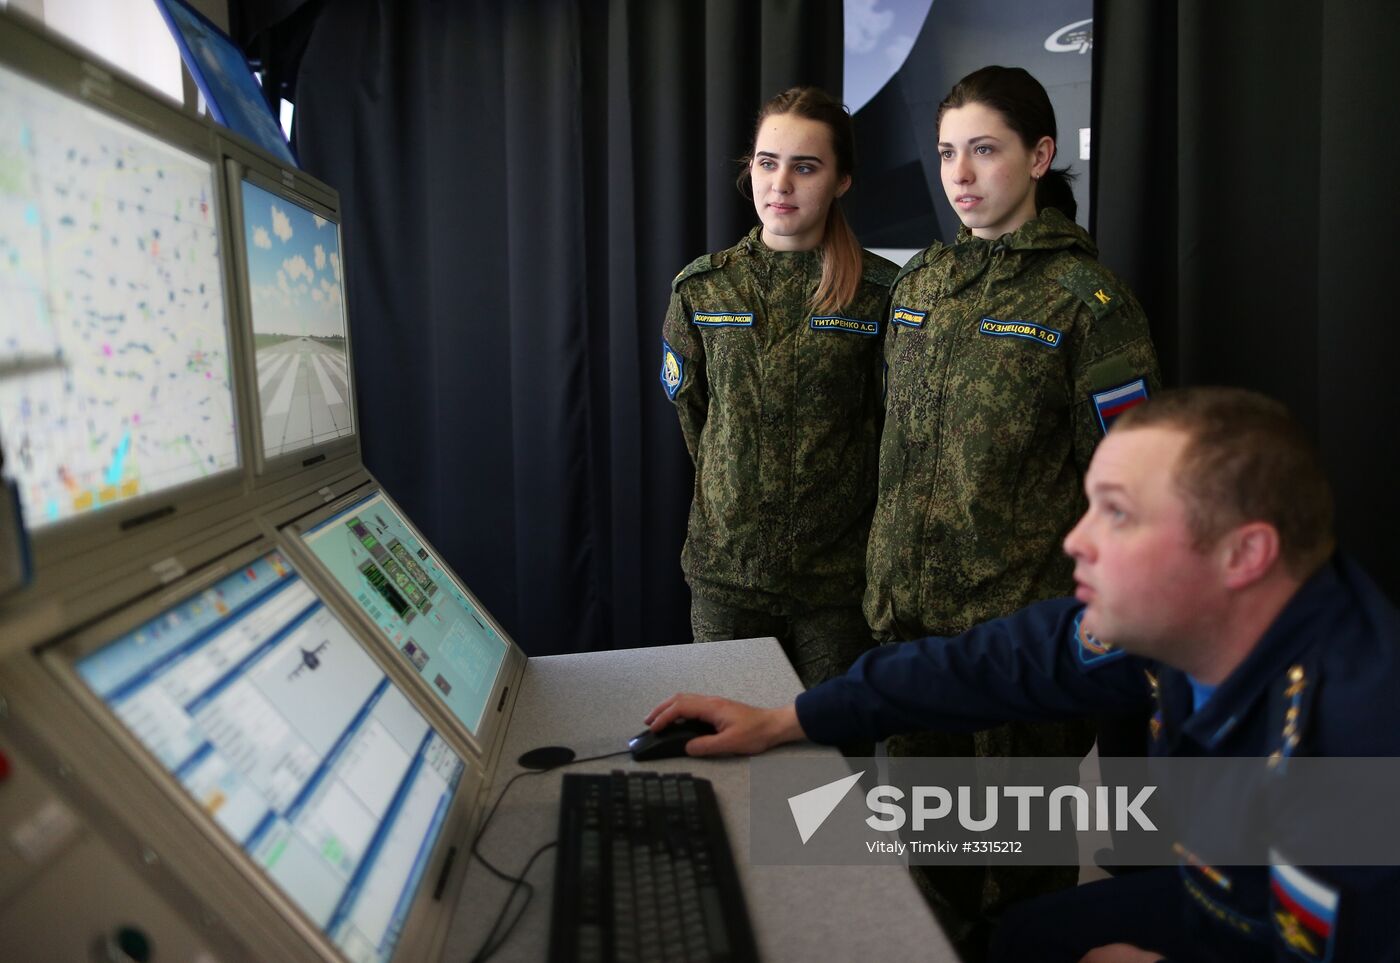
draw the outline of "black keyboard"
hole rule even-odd
[[[688,774],[613,771],[610,775],[566,774],[563,779],[549,960],[573,963],[597,961],[756,961],[757,951],[726,834],[711,784]]]

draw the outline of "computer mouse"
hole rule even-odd
[[[714,726],[701,720],[679,719],[657,732],[647,729],[631,739],[628,744],[632,757],[638,761],[645,761],[675,757],[685,755],[685,745],[694,737],[712,735],[717,731]]]

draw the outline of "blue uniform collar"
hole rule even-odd
[[[1207,702],[1218,687],[1217,685],[1206,685],[1187,673],[1186,678],[1191,688],[1193,712],[1199,711]]]
[[[1296,661],[1302,651],[1325,633],[1327,613],[1337,599],[1340,580],[1334,559],[1325,564],[1299,588],[1242,664],[1216,687],[1214,694],[1182,723],[1181,732],[1207,749],[1214,749],[1260,699],[1266,697],[1268,685],[1283,678],[1289,665]]]

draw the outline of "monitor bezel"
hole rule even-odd
[[[266,160],[224,143],[225,203],[232,235],[236,238],[232,256],[237,286],[236,324],[240,331],[241,361],[239,384],[242,395],[248,399],[245,435],[254,488],[262,488],[267,482],[325,463],[360,454],[360,429],[348,291],[344,261],[344,235],[338,195],[330,188],[297,171],[270,166]],[[341,287],[348,383],[347,390],[352,429],[349,434],[268,458],[265,452],[256,357],[256,347],[249,263],[243,239],[246,222],[242,196],[243,181],[320,215],[336,227],[342,266]]]
[[[212,118],[240,140],[249,143],[283,163],[290,161],[293,166],[299,166],[299,160],[276,115],[269,104],[268,109],[276,128],[282,135],[281,142],[287,152],[287,157],[282,157],[255,140],[230,126],[224,109],[211,90],[203,63],[190,47],[188,38],[178,24],[170,7],[176,4],[207,29],[228,41],[231,48],[240,58],[252,82],[261,89],[245,52],[221,27],[190,4],[179,0],[156,0],[156,5],[179,50],[184,67],[198,89]]]
[[[468,862],[463,851],[476,827],[487,784],[480,763],[458,746],[410,689],[401,685],[385,664],[383,647],[374,644],[356,624],[345,620],[299,563],[273,539],[259,538],[170,586],[41,649],[38,657],[65,691],[81,706],[90,721],[120,749],[128,766],[121,767],[96,744],[90,750],[102,758],[102,770],[126,768],[126,778],[136,777],[143,785],[124,793],[122,780],[105,780],[101,790],[116,819],[144,836],[153,825],[178,835],[169,848],[187,855],[183,861],[168,859],[189,887],[198,887],[202,872],[219,875],[217,890],[242,892],[248,896],[220,909],[224,914],[247,913],[258,931],[270,925],[264,906],[324,959],[344,959],[337,946],[254,862],[250,855],[206,813],[171,773],[82,678],[76,666],[79,661],[256,560],[279,551],[308,588],[342,623],[366,653],[463,760],[463,772],[402,926],[402,932],[391,962],[430,958],[441,952]],[[166,806],[160,814],[135,803],[134,791],[149,797],[152,785]],[[206,859],[209,845],[223,858],[218,864]],[[123,814],[141,812],[140,825]]]
[[[241,423],[244,419],[237,382],[240,333],[235,319],[237,310],[236,277],[230,255],[232,240],[230,220],[219,201],[227,192],[213,125],[180,110],[136,81],[96,61],[64,40],[35,32],[32,26],[15,16],[0,17],[0,66],[34,83],[210,165],[212,194],[221,256],[220,271],[237,463],[216,475],[115,502],[108,506],[30,529],[36,579],[66,561],[79,559],[97,550],[114,550],[116,560],[130,557],[121,550],[133,541],[132,535],[160,531],[163,539],[173,539],[228,521],[238,513],[226,509],[246,489],[250,468]]]
[[[368,484],[287,521],[264,515],[268,533],[276,532],[280,546],[304,576],[309,574],[324,600],[333,595],[343,618],[352,619],[373,636],[393,665],[393,674],[427,695],[418,702],[431,704],[437,717],[457,735],[457,741],[482,763],[488,775],[492,772],[516,700],[527,657],[513,637],[467,585],[439,551],[377,480],[371,478]],[[484,618],[507,646],[491,690],[480,726],[475,734],[452,712],[424,676],[409,670],[403,657],[372,620],[338,582],[304,541],[304,536],[330,518],[376,496],[381,496],[422,546],[432,553],[442,570]]]

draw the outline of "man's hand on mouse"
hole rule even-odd
[[[717,697],[677,692],[648,713],[645,722],[651,730],[658,731],[678,719],[698,719],[710,723],[718,731],[713,735],[697,737],[686,743],[686,755],[705,756],[731,754],[752,755],[781,744],[804,739],[805,735],[797,718],[794,704],[770,709],[759,708]]]

